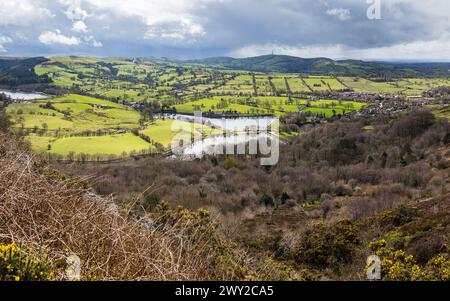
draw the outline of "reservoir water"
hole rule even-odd
[[[206,125],[212,127],[232,131],[236,131],[240,132],[248,130],[256,127],[257,129],[262,130],[266,129],[277,121],[279,120],[275,117],[249,117],[227,118],[208,118],[202,117],[201,122]],[[193,116],[176,114],[178,115],[172,115],[170,118],[184,121],[193,122],[195,117]]]
[[[41,99],[45,99],[49,98],[49,96],[39,93],[33,93],[17,92],[13,92],[4,90],[0,90],[0,94],[4,94],[10,97],[11,99],[19,101],[25,101]]]
[[[205,155],[216,155],[229,154],[230,149],[238,155],[240,150],[244,154],[249,154],[250,146],[255,151],[261,150],[261,147],[269,148],[279,144],[278,132],[274,131],[273,127],[279,119],[272,117],[241,117],[239,118],[202,118],[201,123],[211,127],[228,130],[228,135],[213,135],[196,141],[176,150],[174,158],[181,159],[201,158]],[[194,116],[180,115],[173,115],[169,118],[190,122],[194,122]]]

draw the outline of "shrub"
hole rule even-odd
[[[153,217],[154,224],[153,225],[154,229],[165,228],[172,231],[175,230],[184,236],[184,240],[189,239],[189,243],[193,246],[202,246],[199,250],[198,256],[203,259],[212,258],[208,267],[212,271],[222,271],[227,279],[244,279],[250,271],[244,264],[244,259],[237,246],[230,242],[221,238],[217,230],[219,225],[217,222],[212,221],[210,212],[204,209],[199,209],[196,211],[191,211],[180,206],[175,209],[170,209],[168,202],[162,201],[158,206],[155,214]],[[188,252],[191,250],[187,249],[183,252]],[[183,256],[182,252],[179,256]]]
[[[13,243],[6,245],[0,244],[0,281],[41,281],[52,280],[54,276],[49,263],[44,260],[41,260],[34,258],[24,250],[22,250]]]
[[[352,190],[350,186],[348,185],[342,184],[344,183],[340,183],[336,186],[335,191],[336,196],[350,196],[352,194]]]
[[[417,210],[414,208],[409,207],[405,206],[402,205],[393,212],[394,213],[392,219],[392,224],[397,227],[408,223],[412,221],[415,216],[417,216]]]
[[[440,254],[430,260],[426,265],[423,270],[423,276],[424,280],[431,281],[435,280],[444,281],[450,281],[450,256],[447,252],[443,254]]]
[[[280,200],[282,204],[286,204],[286,203],[290,198],[291,200],[291,198],[288,193],[284,192],[281,195]]]
[[[329,267],[338,263],[348,263],[352,261],[352,257],[359,242],[357,227],[349,220],[344,219],[339,221],[332,225],[327,226],[322,223],[317,224],[305,232],[299,246],[298,246],[295,257],[297,263],[302,263],[311,265],[320,268]]]
[[[420,111],[416,111],[401,117],[400,119],[393,124],[389,134],[390,134],[392,138],[415,137],[421,134],[426,131],[429,127],[433,125],[435,121],[435,117],[430,111],[426,110],[422,110]]]
[[[25,146],[14,139],[12,135],[0,133],[0,200],[0,237],[5,240],[14,242],[26,247],[45,246],[45,252],[49,261],[57,263],[65,261],[65,254],[69,253],[80,257],[82,266],[80,280],[119,280],[241,280],[247,271],[242,263],[246,257],[239,252],[239,248],[219,238],[208,214],[203,211],[193,212],[183,209],[173,211],[165,209],[153,214],[144,212],[140,220],[128,211],[123,213],[112,201],[89,192],[81,179],[65,178],[55,174],[54,170],[45,163],[28,154]],[[64,279],[66,266],[55,265],[55,279]],[[35,275],[14,273],[13,276]],[[33,270],[40,266],[38,261]]]
[[[409,207],[402,205],[393,211],[387,211],[379,213],[376,217],[380,219],[382,225],[384,226],[388,226],[392,225],[398,227],[406,224],[412,221],[414,217],[416,217],[418,213],[416,208]]]
[[[408,255],[402,250],[396,250],[386,247],[387,243],[384,240],[372,242],[369,247],[381,258],[381,273],[382,280],[391,281],[450,281],[450,255],[447,253],[440,254],[433,258],[424,266],[420,266],[412,255]]]
[[[229,169],[236,167],[237,165],[236,161],[232,158],[227,158],[224,162],[223,164],[224,168],[228,170]]]
[[[319,277],[311,272],[305,269],[299,271],[292,268],[291,266],[279,261],[277,261],[271,258],[267,258],[264,262],[258,264],[256,272],[257,274],[253,276],[250,280],[276,281],[318,281]]]
[[[274,206],[275,204],[275,203],[272,197],[269,196],[265,194],[261,197],[261,203],[265,205],[266,206]]]

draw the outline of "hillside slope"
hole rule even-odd
[[[367,62],[355,60],[346,60],[336,61],[326,58],[312,58],[308,59],[290,56],[280,55],[266,55],[262,56],[238,59],[227,57],[221,57],[187,61],[187,63],[192,63],[238,70],[245,70],[259,72],[304,73],[311,74],[334,74],[354,76],[388,76],[408,77],[412,76],[423,77],[449,77],[450,63],[393,63]]]
[[[66,279],[65,270],[67,266],[66,261],[68,256],[75,255],[81,259],[81,280],[180,280],[243,279],[247,270],[243,264],[243,257],[239,257],[239,251],[219,237],[206,211],[191,212],[183,209],[171,210],[164,203],[151,215],[133,217],[122,211],[108,198],[100,197],[90,191],[86,181],[67,177],[51,168],[44,162],[29,152],[27,146],[10,134],[0,132],[0,251],[12,249],[17,250],[25,250],[34,261],[41,260],[51,269],[51,273],[46,274],[49,279],[59,280]],[[33,273],[23,266],[17,265],[17,269],[3,269],[2,265],[4,257],[0,257],[0,279],[35,279]],[[13,254],[8,253],[7,266],[14,266]],[[37,264],[41,269],[43,264]]]
[[[49,79],[45,77],[40,77],[35,73],[34,68],[35,66],[49,60],[43,57],[27,58],[10,58],[0,57],[0,85],[14,86],[30,84],[44,83],[48,83]]]

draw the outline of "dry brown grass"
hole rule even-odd
[[[206,235],[192,235],[192,231],[185,231],[178,225],[165,225],[148,219],[146,223],[138,222],[119,210],[111,200],[99,197],[85,189],[82,181],[66,178],[51,170],[45,163],[31,154],[28,149],[9,135],[0,132],[0,242],[11,242],[32,248],[41,255],[45,254],[54,265],[58,279],[64,279],[65,259],[67,255],[76,254],[82,259],[82,279],[113,280],[201,280],[222,279],[231,280],[240,277],[231,269],[224,266],[220,256],[223,252],[218,251]]]

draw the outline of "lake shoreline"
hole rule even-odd
[[[11,98],[12,100],[19,101],[27,101],[43,99],[48,99],[52,97],[52,96],[45,94],[41,92],[23,92],[19,90],[12,90],[0,89],[0,94],[4,94]]]

